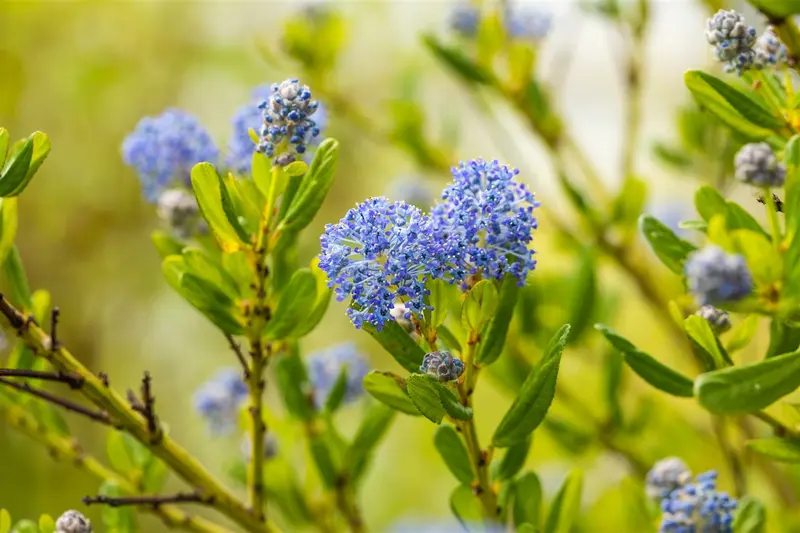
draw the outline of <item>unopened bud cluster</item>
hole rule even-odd
[[[435,377],[442,382],[452,381],[458,379],[464,371],[464,363],[459,359],[454,357],[445,351],[437,351],[425,355],[423,362],[420,368],[421,372]]]
[[[754,27],[748,25],[744,17],[736,11],[730,10],[720,10],[707,22],[706,39],[714,48],[714,55],[717,60],[724,63],[725,72],[735,72],[739,74],[750,69],[761,69],[771,66],[778,66],[786,62],[788,58],[788,52],[770,26],[760,37]]]
[[[741,148],[734,158],[735,174],[738,179],[745,183],[762,187],[782,187],[786,177],[786,169],[768,144],[763,143],[750,143]]]
[[[723,333],[729,330],[731,327],[730,315],[726,312],[711,305],[703,305],[695,314],[705,319],[717,334]]]
[[[309,142],[319,135],[320,131],[315,121],[311,117],[317,110],[319,105],[317,101],[312,99],[311,91],[307,86],[300,83],[298,79],[293,78],[286,80],[279,84],[272,84],[270,97],[259,105],[264,122],[259,132],[261,140],[257,147],[259,151],[270,157],[274,156],[277,148],[284,140],[288,141],[290,151],[284,153],[293,155],[283,157],[280,163],[285,165],[294,161],[294,154],[302,154],[306,152]]]
[[[56,522],[56,533],[92,533],[92,528],[90,520],[88,519],[78,511],[68,510],[59,517]]]

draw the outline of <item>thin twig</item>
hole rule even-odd
[[[155,412],[155,406],[154,408],[155,399],[152,393],[151,382],[151,377],[149,372],[145,371],[142,383],[142,398],[144,402],[144,408],[143,415],[147,422],[148,430],[151,435],[151,443],[155,444],[160,440],[162,435]]]
[[[226,338],[228,341],[231,348],[236,355],[243,369],[243,373],[245,380],[250,380],[250,370],[240,345],[236,342],[232,335],[226,333]]]
[[[59,307],[54,307],[51,313],[50,341],[50,345],[51,352],[60,349],[60,343],[57,336],[57,332],[58,320],[60,315],[60,311]]]
[[[98,422],[111,426],[114,426],[107,412],[95,411],[63,398],[61,398],[45,391],[35,389],[26,383],[18,383],[4,378],[0,378],[0,384],[7,386],[21,392],[23,392],[39,398],[72,412],[78,413]]]
[[[107,505],[111,507],[130,506],[152,506],[157,507],[164,504],[181,503],[188,503],[213,504],[213,498],[201,495],[195,492],[191,493],[179,493],[172,495],[137,496],[121,497],[110,497],[101,495],[95,496],[88,496],[81,499],[86,506],[96,504]]]
[[[72,374],[57,372],[22,369],[0,368],[0,377],[16,377],[34,379],[45,381],[59,382],[67,384],[73,389],[78,389],[83,385],[84,379],[80,376],[76,374]]]

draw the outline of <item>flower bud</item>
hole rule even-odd
[[[92,533],[91,521],[79,512],[74,510],[68,510],[59,517],[56,522],[56,533]]]
[[[453,381],[459,378],[464,370],[464,365],[461,360],[452,356],[447,351],[437,351],[425,355],[423,362],[420,368],[421,372],[435,377],[441,382]]]
[[[780,187],[785,183],[786,169],[780,162],[770,146],[766,143],[751,143],[742,147],[736,155],[734,161],[736,179],[748,184],[764,187]]]

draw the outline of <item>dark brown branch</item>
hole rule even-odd
[[[51,313],[50,336],[50,351],[57,351],[60,347],[60,343],[57,336],[57,331],[58,321],[60,314],[60,310],[58,307],[54,307]]]
[[[180,503],[188,503],[213,504],[213,497],[205,497],[195,492],[196,493],[179,493],[172,495],[163,495],[124,497],[109,497],[101,495],[92,497],[88,496],[81,499],[85,505],[101,504],[113,507],[127,506],[131,505],[136,506],[144,505],[156,507],[163,504]]]
[[[0,368],[0,377],[16,377],[34,379],[45,381],[59,382],[67,384],[73,389],[79,389],[84,383],[84,378],[76,374],[68,373],[20,369]]]
[[[152,392],[151,383],[151,377],[148,371],[145,371],[142,383],[142,398],[144,402],[144,408],[143,415],[147,422],[149,432],[151,436],[151,443],[155,444],[160,440],[162,435],[155,412],[155,399]]]
[[[27,323],[25,317],[14,308],[2,294],[0,294],[0,311],[9,321],[12,326],[17,329],[19,334],[21,334],[23,328]]]
[[[250,370],[244,355],[239,344],[235,342],[234,337],[226,333],[226,338],[228,341],[231,348],[236,355],[243,369],[245,381],[249,380],[250,376]]]
[[[18,383],[4,378],[0,378],[0,385],[5,385],[18,391],[26,393],[44,400],[72,412],[78,413],[98,422],[108,425],[115,426],[106,412],[95,411],[66,399],[59,397],[45,391],[39,390],[32,387],[25,383]]]

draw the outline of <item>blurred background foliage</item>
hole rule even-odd
[[[174,436],[221,477],[240,446],[237,438],[210,440],[191,404],[191,394],[217,367],[235,364],[223,338],[166,286],[149,235],[157,225],[154,209],[141,198],[139,183],[120,158],[120,142],[140,118],[176,106],[197,115],[223,147],[230,133],[230,118],[256,85],[303,73],[281,53],[280,37],[288,18],[296,16],[300,2],[4,2],[0,3],[0,123],[18,137],[36,129],[47,132],[54,144],[49,160],[20,202],[19,246],[33,287],[47,287],[62,310],[61,337],[90,369],[107,372],[117,388],[135,387],[144,368],[153,373],[160,414]],[[410,143],[395,119],[420,116],[426,136],[441,141],[442,152],[427,155],[440,165],[477,157],[498,158],[522,170],[521,176],[551,212],[570,216],[546,152],[515,113],[499,102],[490,121],[460,84],[427,53],[419,39],[420,32],[445,33],[452,2],[429,0],[384,2],[367,0],[338,3],[345,24],[342,54],[326,79],[303,78],[315,90],[315,83],[337,87],[335,102],[316,92],[332,116],[327,135],[340,139],[342,151],[337,181],[300,251],[309,258],[318,252],[317,234],[360,199],[385,193],[394,177],[421,172],[412,157],[396,146]],[[538,431],[529,460],[550,496],[573,465],[586,469],[581,531],[640,531],[628,494],[640,490],[642,471],[631,470],[613,446],[631,449],[644,467],[669,454],[683,457],[696,472],[717,467],[723,489],[732,487],[732,475],[709,429],[711,417],[692,402],[670,398],[647,387],[625,368],[620,408],[631,434],[608,440],[602,425],[616,416],[604,385],[616,365],[604,342],[589,328],[583,341],[564,355],[557,397],[544,431]],[[711,131],[697,131],[682,76],[684,69],[704,67],[710,55],[702,33],[711,2],[653,1],[644,57],[643,119],[636,168],[649,187],[648,211],[671,224],[693,217],[690,200],[698,182],[724,183],[733,149]],[[532,2],[554,15],[552,33],[543,45],[537,70],[552,86],[564,124],[610,187],[618,187],[623,136],[622,42],[613,22],[572,1]],[[537,346],[577,308],[592,307],[585,321],[613,323],[643,349],[678,368],[691,368],[691,361],[679,360],[667,330],[641,298],[634,283],[610,263],[600,259],[596,280],[598,306],[575,289],[586,279],[582,259],[554,237],[544,215],[535,242],[539,264],[513,333]],[[399,416],[381,447],[365,483],[362,505],[368,525],[380,532],[397,520],[448,517],[447,498],[455,483],[433,448],[434,425]],[[97,489],[97,481],[67,464],[50,461],[45,451],[0,425],[0,504],[17,516],[57,515]],[[332,304],[323,326],[303,342],[306,351],[351,338],[372,355],[375,368],[394,368],[395,362],[347,323],[343,304]],[[512,364],[498,365],[497,380],[478,390],[479,430],[490,432],[512,398],[498,380],[513,385],[515,372]],[[767,502],[777,531],[793,531],[791,512],[778,511],[778,497],[766,483],[770,472],[757,469],[750,479],[750,491]],[[71,418],[75,434],[88,449],[103,456],[105,430]],[[660,264],[649,262],[665,294],[680,294],[679,282]],[[758,204],[744,188],[729,193],[760,218]],[[765,322],[745,355],[765,352],[768,342]],[[800,469],[780,467],[789,483],[800,490]],[[142,531],[162,532],[164,525],[142,515]],[[344,412],[345,426],[356,424],[358,405]],[[447,173],[429,173],[427,179],[444,184]]]

